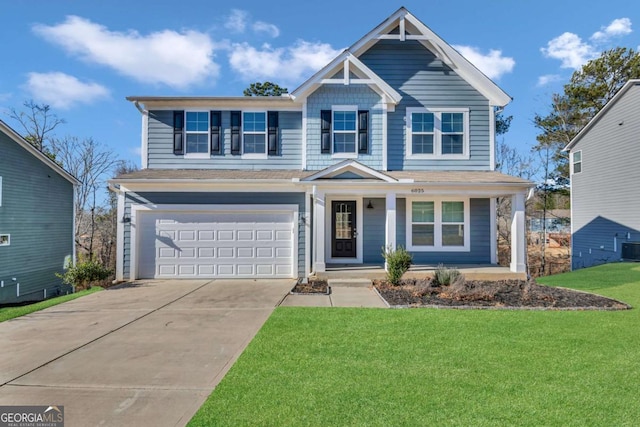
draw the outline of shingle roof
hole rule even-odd
[[[396,179],[412,179],[416,182],[437,183],[493,183],[514,184],[531,185],[532,182],[524,179],[508,175],[495,171],[393,171],[385,173]]]

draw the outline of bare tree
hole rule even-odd
[[[59,139],[51,139],[52,152],[65,169],[75,176],[82,183],[75,189],[76,227],[75,233],[76,239],[76,244],[87,252],[90,258],[94,256],[94,239],[96,231],[96,214],[100,213],[97,208],[102,207],[105,201],[100,199],[99,190],[104,191],[104,185],[110,173],[118,164],[117,156],[111,149],[102,145],[91,138],[80,139],[70,136]]]
[[[531,154],[525,155],[521,153],[514,147],[508,145],[502,140],[497,143],[496,158],[496,169],[501,172],[509,175],[531,180],[536,174],[538,169],[538,165],[535,157]],[[508,245],[510,241],[511,235],[510,219],[511,215],[511,199],[507,197],[499,197],[496,201],[497,224],[499,244]],[[506,251],[507,255],[510,252]]]
[[[24,131],[24,138],[40,151],[49,152],[50,148],[48,145],[53,137],[53,132],[57,126],[65,123],[65,120],[58,118],[56,114],[52,113],[49,105],[45,104],[37,104],[32,99],[23,103],[25,110],[18,110],[14,108],[9,108],[8,116],[20,124]]]

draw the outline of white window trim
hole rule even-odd
[[[417,252],[470,252],[470,199],[462,197],[412,197],[406,199],[406,236],[407,250]],[[434,201],[434,246],[419,246],[413,245],[412,238],[412,203],[415,201]],[[442,226],[447,223],[442,223],[442,202],[449,202],[447,201],[463,202],[464,206],[464,246],[442,246]]]
[[[0,246],[10,246],[10,242],[11,238],[10,239],[10,234],[0,234],[0,237],[2,237],[6,236],[7,240],[6,239],[6,243],[2,243],[0,239]]]
[[[269,126],[268,121],[268,114],[266,110],[242,110],[241,113],[242,117],[241,124],[242,130],[241,153],[242,151],[241,158],[244,159],[268,159],[268,130]],[[259,113],[264,114],[265,118],[265,128],[264,132],[250,131],[245,132],[245,125],[244,114],[246,113]],[[265,149],[264,153],[244,153],[245,147],[245,134],[254,135],[264,135],[265,139]]]
[[[206,110],[185,110],[183,119],[184,127],[183,133],[184,137],[184,159],[207,159],[211,157],[211,138],[210,131],[211,127],[210,122],[211,118],[210,115],[210,111]],[[189,153],[187,150],[188,145],[187,140],[187,134],[203,134],[207,133],[207,153]],[[199,131],[187,131],[187,113],[207,113],[207,132]]]
[[[571,175],[578,174],[582,173],[582,165],[583,161],[582,154],[582,150],[578,150],[576,151],[571,153]],[[581,167],[579,172],[575,172],[574,169],[576,163],[578,163],[579,163]],[[579,162],[575,162],[574,158],[576,153],[580,153],[580,160]]]
[[[336,105],[331,107],[331,148],[332,158],[341,159],[358,159],[358,133],[359,129],[358,112],[358,105]],[[339,133],[354,133],[355,137],[354,152],[342,152],[338,153],[334,152],[334,135],[336,132],[334,129],[335,120],[334,117],[334,112],[344,111],[355,112],[355,121],[356,127],[354,131],[336,131]]]
[[[436,108],[408,107],[406,110],[405,124],[406,134],[406,159],[469,159],[470,153],[469,143],[470,139],[469,112],[469,108]],[[434,154],[412,154],[412,113],[434,113]],[[463,113],[464,136],[463,139],[463,154],[442,154],[442,141],[441,118],[442,113]]]

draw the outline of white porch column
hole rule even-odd
[[[386,210],[385,233],[385,249],[390,248],[395,251],[396,247],[396,193],[386,193]],[[385,260],[385,270],[387,270],[387,264]]]
[[[519,273],[526,272],[525,250],[526,246],[525,223],[525,194],[521,193],[513,194],[511,200],[512,207],[511,218],[511,258],[510,271]]]
[[[315,249],[314,272],[325,272],[326,267],[325,260],[325,195],[324,191],[315,189],[314,196],[314,243]]]

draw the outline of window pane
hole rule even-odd
[[[574,162],[580,162],[581,160],[581,151],[579,151],[574,153],[573,154],[573,158]]]
[[[464,246],[464,225],[460,224],[461,225],[442,225],[442,242],[443,246]]]
[[[412,224],[412,244],[416,246],[434,246],[434,224]]]
[[[266,113],[262,112],[244,112],[243,115],[243,126],[245,132],[265,132],[266,128]]]
[[[457,202],[442,202],[442,222],[464,222],[464,202]]]
[[[434,132],[434,113],[412,113],[411,120],[412,128],[412,132]]]
[[[186,134],[186,153],[208,153],[208,134]]]
[[[334,131],[356,131],[356,115],[355,111],[334,111],[334,123],[333,125]]]
[[[428,135],[422,134],[412,134],[412,154],[433,154],[434,150],[433,138],[433,134]]]
[[[356,138],[355,133],[334,133],[334,153],[356,153],[356,144],[355,142]]]
[[[579,163],[574,163],[573,170],[574,173],[578,173],[581,172],[581,162],[577,162]]]
[[[434,202],[430,201],[423,202],[412,202],[412,223],[421,222],[423,223],[434,222]]]
[[[442,154],[463,154],[463,135],[456,134],[450,135],[446,135],[442,134]]]
[[[463,121],[463,113],[442,113],[441,116],[442,127],[441,130],[445,133],[464,132]]]
[[[208,120],[209,114],[206,112],[186,112],[186,132],[208,132],[209,125]]]
[[[265,135],[261,134],[244,134],[244,147],[243,154],[254,154],[256,153],[265,154],[266,150]]]

